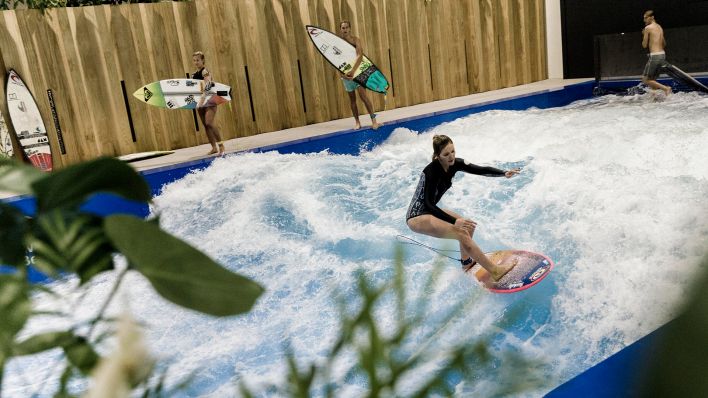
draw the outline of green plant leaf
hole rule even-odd
[[[24,242],[25,236],[29,228],[26,220],[23,214],[15,208],[9,205],[0,202],[0,243],[0,264],[4,264],[16,266],[24,265],[25,261],[26,247]]]
[[[63,347],[66,355],[70,363],[82,372],[83,374],[88,375],[98,362],[100,358],[85,338],[79,336],[75,336],[67,345],[66,343]]]
[[[29,299],[29,284],[18,275],[8,275],[0,275],[0,321],[0,357],[6,357],[11,351],[14,342],[15,336],[24,326],[31,313],[31,303]],[[0,369],[2,366],[2,362],[0,362]]]
[[[13,356],[31,355],[55,348],[61,348],[73,342],[74,338],[73,332],[65,331],[57,331],[53,332],[47,332],[33,336],[23,341],[14,344],[12,351]]]
[[[25,195],[32,194],[31,184],[36,181],[47,176],[46,174],[33,167],[21,164],[13,160],[4,158],[0,160],[0,191],[12,192],[12,193]]]
[[[53,275],[60,270],[72,271],[80,277],[81,284],[85,283],[98,273],[113,269],[112,256],[115,250],[108,240],[103,229],[103,218],[72,211],[57,210],[42,214],[37,217],[31,243],[34,255],[34,263],[36,267],[49,275]]]
[[[58,208],[70,208],[80,204],[91,195],[100,192],[107,192],[119,195],[127,199],[144,202],[149,201],[151,197],[149,187],[142,176],[124,162],[114,158],[104,157],[92,161],[67,167],[33,183],[32,188],[37,198],[38,212],[45,212]]]
[[[122,215],[116,215],[105,218],[104,229],[110,240],[128,259],[133,267],[147,278],[159,294],[175,304],[211,315],[220,316],[236,315],[250,310],[258,297],[262,294],[263,288],[258,284],[219,265],[203,253],[177,238],[163,231],[153,223],[130,216]]]

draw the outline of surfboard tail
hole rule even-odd
[[[701,91],[708,94],[708,88],[697,80],[679,68],[672,64],[668,64],[668,65],[664,67],[663,71],[673,79],[678,82],[697,91]]]

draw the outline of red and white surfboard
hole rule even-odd
[[[51,171],[53,167],[52,157],[46,128],[36,103],[31,93],[21,78],[14,70],[10,70],[8,77],[6,91],[8,108],[12,124],[14,128],[20,146],[32,164],[41,170],[46,171]]]
[[[466,272],[473,274],[478,281],[487,289],[493,292],[500,293],[511,293],[527,289],[535,285],[545,278],[550,272],[554,265],[551,259],[542,254],[527,251],[517,250],[504,250],[485,254],[495,263],[503,263],[516,262],[516,265],[505,275],[497,281],[491,278],[490,274],[480,266],[476,265]]]

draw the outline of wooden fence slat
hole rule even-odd
[[[293,25],[290,5],[284,0],[274,0],[270,2],[265,2],[265,21],[278,21],[266,25],[272,56],[271,65],[275,79],[275,93],[279,94],[274,97],[278,100],[279,114],[279,129],[305,125],[304,109],[301,105],[302,94],[297,66],[298,56],[295,43],[296,37],[292,32],[296,29]]]
[[[46,88],[52,90],[54,101],[61,130],[62,139],[66,154],[62,155],[58,150],[53,156],[56,161],[60,156],[62,164],[68,164],[78,161],[82,158],[81,137],[77,132],[83,128],[87,128],[79,118],[69,117],[78,113],[84,106],[74,94],[74,79],[66,79],[66,76],[71,76],[72,72],[69,65],[67,55],[62,41],[63,33],[61,23],[61,14],[65,14],[65,10],[61,9],[45,11],[51,14],[50,18],[44,18],[45,23],[38,23],[36,27],[41,35],[41,41],[48,51],[46,53],[55,55],[48,64],[43,62],[44,75]],[[56,137],[57,131],[50,114],[48,118],[50,122],[46,127],[49,135]]]
[[[33,96],[42,117],[49,139],[52,154],[53,162],[58,168],[64,164],[64,156],[60,153],[60,148],[51,119],[51,114],[45,87],[47,87],[47,76],[44,71],[54,66],[54,57],[52,53],[43,50],[48,44],[43,34],[44,18],[37,10],[24,10],[16,15],[22,40],[22,45],[26,51],[27,62],[30,67],[23,71],[17,71],[25,82]]]

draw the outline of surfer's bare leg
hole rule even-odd
[[[216,107],[208,107],[199,109],[199,114],[205,129],[207,137],[213,149],[207,155],[217,154],[215,153],[223,154],[225,149],[221,139],[220,133],[214,122],[216,111]]]
[[[473,240],[470,234],[472,229],[469,225],[468,220],[459,217],[454,225],[428,214],[426,214],[409,219],[407,223],[409,228],[415,232],[439,238],[448,239],[455,239],[459,241],[462,251],[471,257],[485,269],[486,269],[495,280],[498,280],[512,269],[516,264],[516,260],[510,263],[494,264],[482,251]]]
[[[471,254],[466,250],[464,246],[460,243],[460,248],[461,258],[462,260],[466,260],[470,258]],[[442,210],[449,214],[456,219],[461,218],[463,217],[453,211],[446,209]],[[470,238],[473,238],[474,232],[476,228],[476,224],[473,220],[472,222],[472,226],[470,229],[470,233],[469,231]]]
[[[374,114],[373,107],[366,93],[366,89],[360,86],[357,89],[359,96],[364,104],[371,118],[372,124],[372,129],[376,129],[380,126],[376,120],[376,115]]]
[[[642,79],[643,83],[654,89],[661,90],[663,90],[666,95],[670,95],[672,91],[670,87],[657,82],[656,80],[649,80],[647,76],[643,76]]]
[[[353,116],[355,120],[355,129],[359,129],[361,126],[359,118],[359,114],[358,107],[356,103],[356,95],[355,91],[349,91],[348,94],[350,100],[350,104]]]

